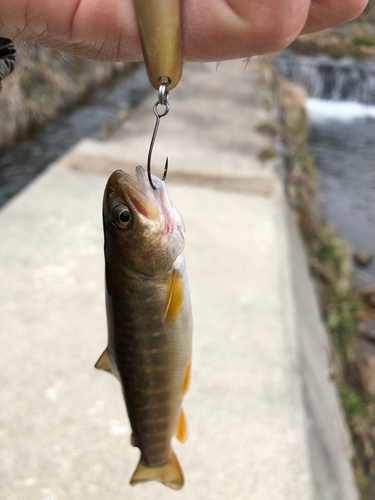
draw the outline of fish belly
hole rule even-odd
[[[122,386],[127,409],[136,445],[140,448],[143,458],[150,467],[158,467],[167,462],[170,456],[170,442],[174,432],[182,400],[187,370],[191,362],[191,339],[192,329],[190,300],[185,269],[179,258],[169,273],[161,279],[146,279],[138,275],[117,272],[115,277],[111,276],[111,294],[107,296],[107,309],[109,332],[109,353]]]

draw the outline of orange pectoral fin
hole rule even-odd
[[[185,374],[184,379],[182,390],[182,396],[184,396],[187,392],[189,388],[190,383],[191,371],[191,361],[190,361],[187,366]]]
[[[168,324],[172,324],[176,319],[181,310],[183,302],[184,296],[184,290],[183,279],[181,273],[176,270],[172,271],[171,283],[165,307],[164,312],[164,321]]]
[[[188,435],[187,424],[185,414],[183,408],[181,408],[176,422],[176,430],[175,435],[178,440],[182,443],[186,442]]]

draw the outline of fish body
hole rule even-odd
[[[132,444],[141,450],[141,458],[130,484],[152,480],[159,480],[176,490],[183,486],[183,474],[171,446],[171,439],[174,434],[183,442],[186,438],[186,423],[181,404],[189,383],[191,361],[192,325],[191,305],[184,257],[183,220],[169,198],[164,182],[152,177],[157,190],[152,190],[143,167],[136,167],[137,180],[121,171],[114,172],[108,180],[104,196],[103,217],[105,240],[106,284],[106,301],[108,332],[108,346],[95,366],[115,374],[121,384],[132,430]]]

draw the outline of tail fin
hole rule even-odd
[[[136,469],[131,479],[130,484],[133,486],[139,483],[150,481],[159,481],[175,490],[181,489],[184,483],[183,473],[177,458],[173,450],[171,449],[168,461],[163,465],[159,467],[149,467],[142,456]]]

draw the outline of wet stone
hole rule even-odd
[[[359,249],[353,253],[353,259],[356,264],[360,266],[366,267],[367,266],[372,262],[373,256],[370,252],[364,249]]]

